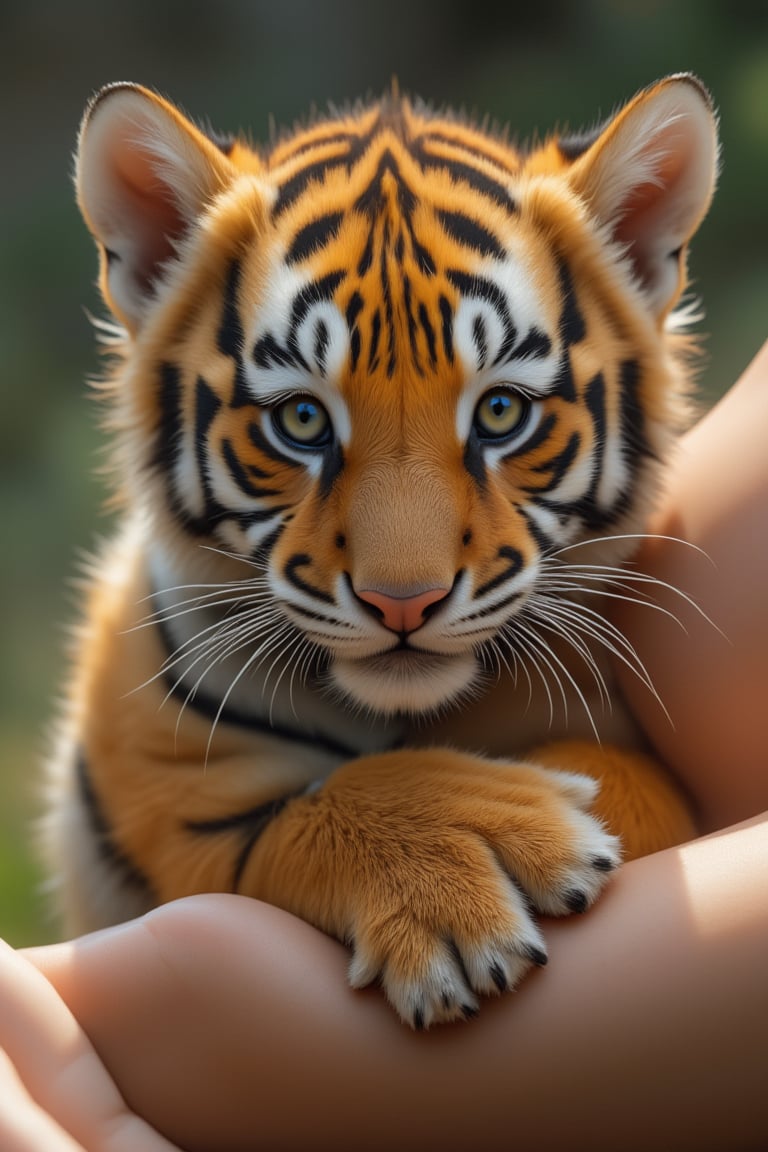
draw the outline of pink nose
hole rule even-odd
[[[400,633],[409,633],[419,628],[424,622],[424,613],[427,608],[448,596],[449,589],[437,587],[427,589],[415,595],[407,596],[396,596],[373,589],[364,589],[357,592],[359,598],[371,605],[381,613],[382,622],[388,629]]]

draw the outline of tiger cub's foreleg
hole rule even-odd
[[[416,1027],[476,1012],[476,995],[511,989],[531,966],[546,961],[545,943],[530,910],[553,916],[583,911],[596,899],[619,859],[619,843],[588,810],[596,806],[614,831],[625,833],[630,857],[680,842],[694,833],[684,798],[649,759],[613,748],[565,742],[539,751],[529,764],[497,762],[443,748],[391,752],[356,760],[335,771],[322,787],[290,802],[264,830],[240,865],[239,889],[286,908],[352,945],[350,980],[358,988],[378,979],[401,1017]],[[595,804],[599,778],[611,780],[604,800]],[[589,776],[555,770],[557,765],[583,769]]]
[[[296,796],[276,795],[273,785],[254,786],[259,767],[235,756],[211,766],[207,773],[180,765],[142,769],[145,804],[125,790],[118,811],[109,814],[114,837],[125,859],[140,859],[145,882],[157,903],[201,891],[234,891],[270,901],[349,943],[354,952],[349,975],[354,987],[379,979],[399,1015],[416,1027],[475,1013],[478,996],[513,987],[532,965],[546,962],[545,945],[531,910],[553,915],[585,910],[595,899],[619,861],[619,844],[588,811],[597,789],[588,778],[436,748],[391,752],[357,759],[334,771],[320,787]]]
[[[588,778],[538,769],[533,765],[496,762],[442,748],[393,752],[357,760],[334,773],[320,790],[294,801],[265,831],[243,873],[244,888],[297,913],[352,945],[351,982],[356,987],[379,979],[401,1018],[417,1027],[476,1012],[477,996],[512,988],[532,965],[546,962],[546,948],[530,909],[557,916],[589,907],[620,860],[618,842],[588,812],[597,788]]]

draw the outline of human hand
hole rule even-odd
[[[52,986],[34,966],[0,940],[0,1146],[4,1152],[174,1152],[174,1147],[130,1110],[81,1026]]]

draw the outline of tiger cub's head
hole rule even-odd
[[[320,652],[332,682],[353,701],[381,712],[431,710],[457,698],[477,680],[486,650],[515,629],[562,549],[593,540],[584,558],[605,566],[621,558],[650,507],[656,472],[684,418],[686,385],[681,342],[669,317],[686,284],[686,249],[711,200],[717,164],[716,122],[707,93],[695,77],[669,77],[639,94],[606,125],[583,137],[556,137],[525,153],[459,120],[394,97],[313,124],[263,151],[206,136],[164,99],[138,86],[118,84],[99,93],[88,108],[81,132],[77,171],[79,204],[101,250],[103,295],[126,332],[113,396],[127,498],[151,518],[150,546],[172,555],[182,583],[216,563],[218,579],[244,556],[261,566],[279,618]]]

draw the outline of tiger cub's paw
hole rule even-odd
[[[595,900],[620,861],[619,844],[587,810],[598,789],[591,778],[521,766],[483,763],[483,770],[462,782],[449,772],[429,826],[403,818],[399,842],[384,819],[372,836],[370,847],[385,867],[371,877],[365,910],[355,917],[350,982],[356,989],[378,981],[401,1018],[416,1029],[477,1014],[479,995],[497,994],[515,987],[531,967],[547,964],[546,943],[533,918],[534,910],[551,916],[585,911]]]

